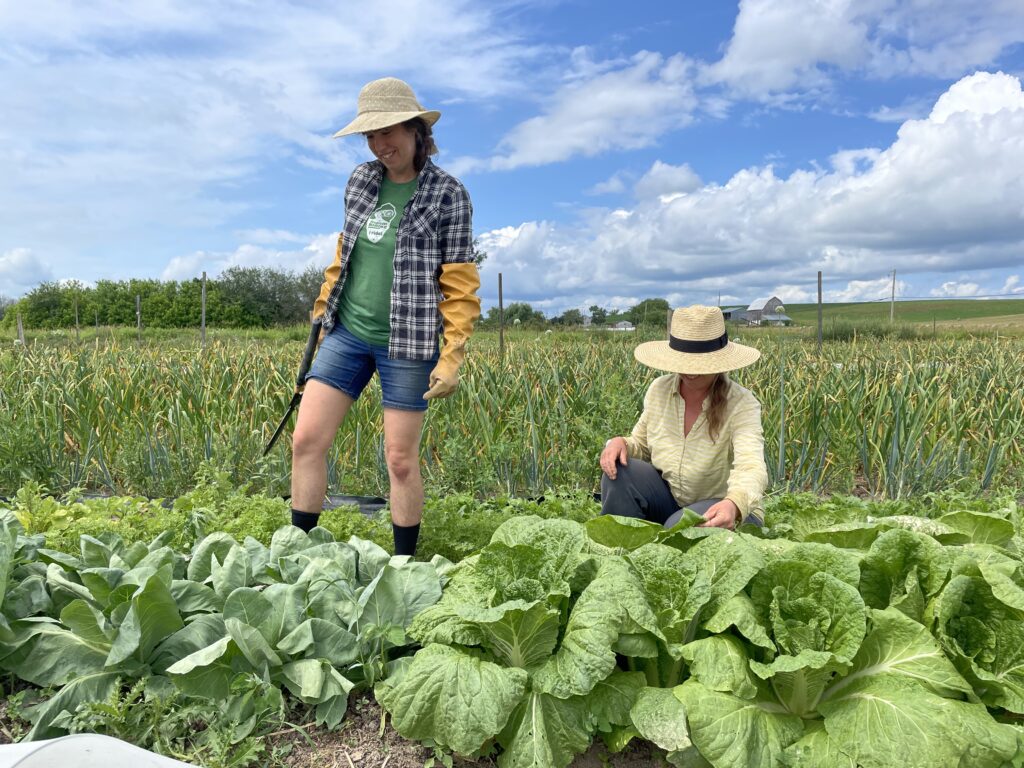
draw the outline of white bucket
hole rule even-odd
[[[112,737],[93,734],[76,734],[55,739],[32,742],[25,742],[0,746],[0,768],[195,768],[195,766],[155,754]]]

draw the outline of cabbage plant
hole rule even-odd
[[[148,693],[177,690],[190,696],[219,701],[231,700],[241,681],[255,678],[286,691],[315,709],[316,723],[335,728],[344,716],[351,689],[371,686],[389,673],[398,658],[411,651],[406,629],[416,615],[439,599],[449,562],[437,559],[429,564],[392,556],[373,543],[357,539],[339,543],[325,529],[316,528],[308,535],[288,525],[275,532],[269,547],[249,537],[241,544],[225,533],[213,533],[198,542],[191,553],[177,553],[168,545],[169,531],[149,544],[126,545],[118,536],[82,537],[76,555],[47,550],[36,537],[27,537],[11,514],[0,517],[0,587],[5,587],[0,617],[0,668],[38,686],[58,688],[55,695],[27,711],[33,725],[29,739],[57,736],[81,703],[107,700],[119,685],[146,678]]]
[[[585,525],[520,517],[500,527],[487,547],[455,569],[440,601],[417,616],[409,633],[424,646],[396,675],[377,685],[376,694],[400,733],[470,756],[498,749],[501,768],[565,766],[599,734],[615,750],[639,736],[663,748],[673,765],[723,768],[789,766],[935,766],[997,768],[1021,763],[1021,730],[992,716],[1002,708],[1016,713],[1021,689],[1016,673],[1024,589],[1019,559],[1012,550],[989,543],[998,532],[985,521],[963,516],[930,529],[948,536],[945,544],[906,521],[839,523],[830,533],[856,539],[856,546],[841,547],[818,540],[795,541],[692,527],[692,518],[671,532],[641,521],[601,517]]]

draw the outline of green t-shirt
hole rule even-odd
[[[338,309],[338,317],[347,330],[366,343],[381,346],[388,346],[390,330],[390,303],[394,269],[393,264],[396,245],[396,235],[406,205],[416,191],[417,179],[404,183],[394,183],[383,177],[377,206],[360,231],[349,260],[347,277],[343,287]]]

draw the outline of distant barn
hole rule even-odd
[[[787,326],[791,324],[792,320],[788,315],[780,313],[776,313],[774,314],[762,314],[761,321],[761,325]]]
[[[764,324],[777,325],[786,325],[792,320],[784,314],[785,308],[782,301],[776,296],[757,299],[748,306],[745,313],[747,325],[760,325]]]
[[[728,322],[738,323],[746,321],[746,315],[745,308],[741,306],[736,306],[732,307],[725,307],[721,308],[725,321]]]

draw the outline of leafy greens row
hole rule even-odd
[[[599,734],[614,750],[641,736],[667,751],[668,760],[678,766],[815,768],[819,766],[939,768],[1021,766],[1022,732],[1012,716],[1024,714],[1024,574],[1014,524],[1000,515],[961,510],[934,520],[896,516],[808,529],[799,541],[691,527],[693,518],[669,532],[645,522],[604,516],[583,524],[524,517],[505,522],[481,552],[457,565],[440,601],[415,617],[408,633],[424,647],[376,686],[376,695],[403,736],[437,743],[460,754],[473,756],[501,746],[501,768],[564,767]]]
[[[315,709],[315,722],[334,728],[345,714],[349,692],[357,687],[371,688],[410,647],[405,630],[417,612],[439,600],[449,563],[438,557],[428,564],[390,555],[375,544],[355,538],[340,543],[321,527],[308,534],[288,525],[276,531],[268,547],[249,537],[241,544],[224,532],[204,537],[187,557],[168,546],[169,531],[148,544],[137,542],[128,547],[117,535],[81,536],[79,554],[47,550],[43,536],[27,536],[14,515],[0,513],[0,668],[40,687],[59,689],[56,694],[26,712],[33,724],[28,740],[63,734],[82,703],[107,700],[119,685],[145,679],[147,693],[174,692],[210,700],[230,702],[248,677],[288,692]],[[255,713],[242,708],[239,713],[242,738]]]

